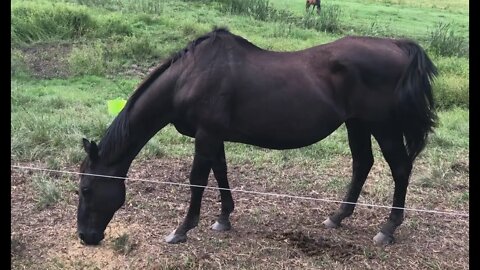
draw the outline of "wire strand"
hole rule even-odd
[[[190,184],[180,183],[138,178],[122,177],[105,175],[85,173],[76,172],[60,170],[47,169],[35,167],[27,166],[11,165],[11,167],[21,169],[34,170],[70,174],[92,176],[96,177],[120,179],[124,180],[144,182],[190,187],[195,187],[216,190],[227,190],[233,192],[243,192],[243,193],[259,195],[281,197],[286,198],[319,201],[323,202],[345,204],[357,205],[369,207],[384,208],[395,209],[419,212],[437,214],[454,215],[456,216],[469,217],[468,213],[456,211],[444,211],[424,209],[412,208],[398,207],[356,202],[346,202],[338,200],[311,197],[286,194],[268,192],[254,191],[239,189],[233,188],[235,189]]]

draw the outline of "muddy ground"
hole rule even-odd
[[[340,229],[326,229],[320,223],[339,205],[332,203],[256,195],[237,192],[233,192],[236,208],[232,216],[233,231],[220,233],[208,229],[214,222],[220,207],[218,192],[214,190],[207,190],[204,197],[199,227],[190,232],[186,243],[174,245],[166,244],[164,239],[181,221],[185,213],[189,198],[189,189],[185,187],[137,181],[127,181],[127,202],[116,214],[106,230],[106,237],[98,247],[83,246],[76,236],[76,214],[77,196],[73,190],[63,189],[61,201],[43,209],[38,208],[38,193],[30,181],[38,171],[12,169],[11,249],[12,267],[16,269],[325,269],[469,269],[469,218],[407,211],[405,223],[397,230],[395,243],[385,247],[374,246],[372,239],[388,215],[388,210],[358,206],[353,216],[345,220]],[[315,170],[295,165],[271,168],[255,166],[249,164],[231,165],[229,171],[231,187],[239,189],[294,194],[319,198],[341,199],[345,187],[333,188],[324,184],[334,177],[350,178],[349,160],[341,158],[334,166]],[[133,163],[129,176],[133,178],[151,179],[181,183],[187,182],[191,158],[153,160]],[[452,207],[447,201],[448,195],[412,183],[407,198],[410,207],[425,208],[431,204],[440,209],[445,206]],[[367,201],[373,198],[377,181],[390,182],[389,175],[383,162],[373,167],[361,199]],[[79,177],[50,172],[49,176],[61,185],[76,186]],[[208,184],[214,186],[216,181],[212,177]],[[77,171],[75,166],[64,170]],[[33,166],[43,166],[40,164],[21,164]],[[464,169],[469,166],[459,164]]]

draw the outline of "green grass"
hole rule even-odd
[[[34,188],[37,192],[36,196],[37,206],[40,210],[51,206],[58,202],[61,198],[61,191],[59,186],[54,179],[52,179],[45,174],[35,174],[32,180],[32,184]]]
[[[256,1],[258,9],[268,13],[266,17],[256,18],[244,1],[235,3],[246,6],[243,11],[228,11],[222,1],[191,1],[113,0],[39,1],[17,0],[12,2],[12,81],[11,96],[12,158],[17,161],[32,161],[41,160],[54,167],[77,163],[85,156],[79,142],[83,136],[98,141],[113,118],[107,114],[106,100],[117,98],[127,99],[143,78],[118,75],[133,64],[142,67],[150,67],[186,45],[189,41],[217,26],[228,26],[232,32],[245,37],[262,48],[279,51],[297,50],[332,41],[347,34],[365,34],[377,36],[403,36],[415,38],[425,47],[439,70],[439,75],[434,84],[434,94],[440,113],[441,124],[432,137],[424,157],[452,155],[456,152],[466,152],[468,148],[469,68],[468,53],[448,55],[435,47],[451,44],[461,44],[468,39],[468,3],[459,1],[452,3],[444,1],[333,1],[323,3],[321,16],[305,14],[304,4],[286,0],[270,1]],[[325,140],[305,148],[285,151],[266,150],[251,146],[231,143],[226,144],[227,158],[232,162],[241,162],[285,164],[291,163],[316,164],[317,160],[327,161],[339,156],[350,156],[345,128],[343,126]],[[74,46],[66,57],[71,78],[37,79],[26,58],[25,49],[34,48],[39,43],[54,43],[60,41]],[[141,152],[139,158],[192,156],[193,151],[193,139],[179,135],[172,126],[168,126],[149,142]],[[338,6],[339,12],[338,30],[331,33],[315,26],[316,21],[324,20],[328,10]],[[446,41],[433,45],[431,36],[439,22],[448,22],[449,28],[441,33]],[[283,21],[281,15],[287,16]]]
[[[117,252],[124,255],[127,255],[134,249],[135,245],[130,239],[128,234],[125,233],[113,239],[111,243],[112,249]]]

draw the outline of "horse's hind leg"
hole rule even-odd
[[[391,170],[395,186],[393,198],[393,207],[404,208],[408,184],[413,162],[411,160],[408,156],[403,139],[403,134],[393,126],[386,126],[372,133],[378,142],[382,152]],[[404,210],[392,208],[388,221],[382,226],[381,230],[374,238],[374,242],[377,244],[387,244],[392,243],[394,239],[393,235],[397,227],[402,224],[404,216]]]
[[[231,224],[229,218],[231,213],[234,209],[234,203],[231,192],[229,189],[229,185],[227,177],[227,166],[225,157],[224,144],[222,143],[220,148],[213,163],[212,168],[215,177],[218,183],[220,189],[221,203],[221,212],[216,222],[212,225],[212,229],[218,231],[225,231],[231,229]]]
[[[202,198],[204,190],[208,182],[208,177],[217,153],[222,142],[217,140],[210,136],[205,132],[200,130],[196,133],[195,140],[195,154],[190,176],[191,194],[190,204],[186,216],[180,226],[173,232],[165,238],[166,242],[171,243],[176,243],[185,242],[187,238],[186,234],[190,230],[194,228],[198,225]]]
[[[371,140],[371,134],[366,125],[358,119],[347,120],[346,125],[348,134],[349,144],[352,155],[352,177],[350,185],[346,194],[342,202],[347,202],[356,203],[366,179],[374,161],[372,153]],[[353,213],[356,204],[342,203],[339,209],[326,220],[322,223],[327,227],[332,228],[338,227],[343,219],[349,216]]]

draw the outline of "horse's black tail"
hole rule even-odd
[[[396,92],[398,100],[397,107],[397,117],[402,128],[408,155],[413,162],[419,153],[424,149],[428,135],[436,125],[437,117],[432,92],[432,82],[437,73],[437,69],[425,52],[419,45],[412,41],[404,40],[395,42],[401,48],[409,55],[410,61],[397,86]]]

